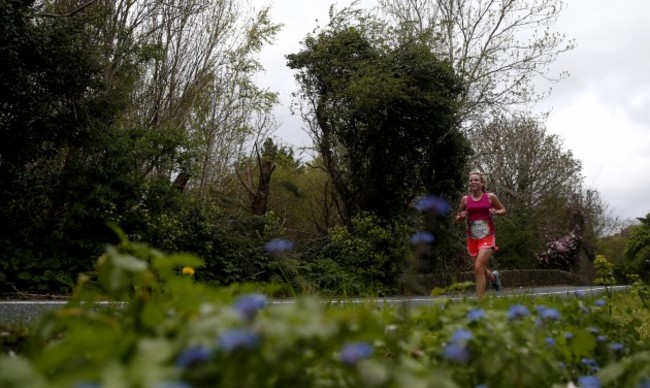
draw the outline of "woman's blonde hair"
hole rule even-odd
[[[487,192],[487,181],[486,176],[482,173],[478,171],[471,171],[468,176],[474,175],[478,175],[482,184],[482,190],[483,192]]]

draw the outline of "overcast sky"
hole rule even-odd
[[[564,143],[583,164],[583,173],[587,186],[597,189],[615,214],[622,218],[636,218],[650,212],[650,44],[650,0],[570,0],[555,29],[576,40],[577,48],[561,56],[554,66],[554,70],[567,70],[571,77],[553,85],[552,95],[537,107],[539,111],[551,111],[546,126],[548,133],[560,135]],[[264,49],[260,56],[266,72],[258,77],[259,84],[279,93],[281,105],[276,108],[276,116],[281,125],[276,134],[283,142],[299,147],[310,147],[311,142],[299,117],[290,115],[291,93],[296,90],[293,72],[286,67],[285,55],[301,50],[300,41],[318,25],[325,25],[328,20],[328,8],[335,1],[317,0],[275,0],[272,4],[272,20],[284,25],[274,44]],[[350,4],[350,0],[337,0],[337,8]],[[361,4],[370,6],[377,3],[372,0],[363,0]],[[269,3],[263,0],[253,0],[256,4]]]

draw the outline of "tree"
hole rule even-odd
[[[544,249],[546,243],[565,236],[572,231],[582,235],[594,233],[586,231],[586,224],[591,229],[596,218],[596,196],[582,193],[581,163],[575,158],[570,150],[564,151],[561,139],[556,135],[548,135],[539,120],[525,116],[516,116],[512,118],[502,118],[494,120],[480,129],[481,136],[471,143],[477,156],[475,162],[477,167],[489,176],[489,189],[497,193],[511,214],[506,218],[497,220],[503,248],[498,258],[505,264],[517,267],[529,267],[534,265],[533,257]],[[583,220],[579,230],[575,230],[577,213],[589,218],[588,224]]]
[[[274,176],[273,187],[269,202],[269,209],[277,215],[286,229],[287,235],[299,243],[320,238],[326,235],[331,228],[341,224],[337,210],[340,205],[340,200],[332,186],[331,180],[322,166],[322,160],[318,158],[305,163],[295,159],[292,152],[287,152],[283,146],[282,152],[276,163],[277,167]]]
[[[76,272],[87,268],[95,252],[99,250],[98,240],[107,241],[107,230],[103,221],[116,203],[123,205],[133,195],[131,175],[120,171],[115,180],[114,169],[97,170],[103,167],[129,166],[113,150],[121,144],[121,138],[110,138],[111,129],[126,102],[122,94],[107,85],[102,76],[105,63],[100,50],[87,30],[90,7],[77,7],[62,15],[44,12],[49,9],[34,6],[29,2],[11,1],[4,3],[0,10],[1,29],[0,46],[0,81],[4,92],[0,98],[0,178],[2,185],[0,192],[0,239],[10,254],[3,257],[1,272],[12,277],[5,282],[17,287],[31,282],[42,290],[71,286]]]
[[[581,162],[575,158],[570,150],[564,150],[562,140],[556,135],[548,135],[541,122],[533,118],[524,116],[516,116],[512,118],[497,118],[481,128],[481,136],[471,143],[475,153],[477,166],[490,177],[490,185],[506,203],[529,207],[537,207],[550,198],[569,199],[572,194],[579,191],[582,179],[581,173],[582,167]]]
[[[317,34],[307,36],[302,51],[288,56],[288,66],[299,71],[296,77],[300,86],[299,96],[308,106],[303,112],[310,126],[312,138],[342,202],[342,218],[347,220],[363,211],[370,211],[385,219],[402,213],[414,196],[426,191],[444,196],[454,195],[460,186],[460,169],[466,160],[467,146],[465,139],[457,130],[456,113],[457,99],[461,91],[459,81],[448,64],[437,59],[422,41],[414,37],[402,35],[360,11],[348,8],[336,13],[331,8],[330,23]]]
[[[236,160],[251,151],[252,145],[275,129],[269,113],[277,98],[275,94],[254,85],[253,76],[263,68],[256,57],[262,46],[272,40],[279,27],[270,21],[267,6],[256,12],[245,2],[233,0],[207,2],[199,0],[184,1],[174,0],[165,2],[147,0],[135,2],[118,2],[102,23],[101,29],[106,51],[112,59],[112,68],[122,68],[121,61],[134,53],[140,59],[131,95],[132,107],[125,115],[123,125],[141,144],[141,157],[137,162],[144,176],[176,179],[180,189],[187,187],[196,194],[205,197],[213,193],[212,186],[219,187],[224,176],[230,173]]]
[[[223,163],[229,163],[244,152],[242,145],[255,136],[257,118],[266,116],[275,96],[252,85],[252,75],[260,68],[254,54],[277,30],[264,9],[248,20],[235,1],[211,2],[193,1],[91,2],[80,4],[75,1],[5,1],[0,12],[0,85],[5,92],[0,98],[0,216],[2,220],[0,239],[9,253],[0,264],[0,274],[11,274],[9,285],[61,290],[70,286],[77,272],[89,269],[105,243],[115,237],[105,222],[111,221],[121,226],[130,237],[136,240],[164,229],[173,234],[173,225],[182,225],[180,218],[196,219],[194,211],[179,209],[193,204],[184,200],[197,185],[190,179],[198,176],[197,161],[210,152],[197,148],[203,139],[195,134],[206,122],[218,128],[238,145]],[[219,112],[232,119],[210,121]],[[194,240],[184,246],[197,246]]]
[[[630,235],[625,250],[625,269],[628,274],[632,273],[637,274],[643,279],[647,281],[650,277],[650,223],[646,222],[650,219],[650,212],[644,217],[640,218],[641,224],[630,227]]]
[[[275,160],[279,152],[278,146],[274,144],[273,139],[269,138],[263,144],[261,153],[256,146],[256,166],[255,170],[258,174],[257,180],[253,179],[254,170],[251,164],[251,160],[247,160],[244,169],[244,176],[237,170],[237,175],[239,180],[249,194],[251,212],[255,215],[262,216],[266,214],[269,199],[271,190],[271,177],[277,166]]]
[[[624,283],[628,281],[625,276],[626,272],[625,264],[626,266],[625,249],[628,243],[633,225],[628,225],[616,233],[606,235],[598,239],[598,254],[605,256],[614,266],[615,274],[620,283]]]
[[[450,62],[457,73],[463,80],[460,102],[460,118],[465,128],[476,129],[475,125],[482,123],[494,112],[500,112],[539,100],[545,95],[536,93],[532,81],[539,76],[551,79],[560,79],[567,74],[551,75],[547,67],[561,54],[573,48],[575,43],[566,40],[565,35],[550,31],[566,5],[560,0],[509,0],[505,1],[485,0],[379,0],[382,10],[399,25],[408,25],[413,34],[429,36],[429,44],[432,51]]]

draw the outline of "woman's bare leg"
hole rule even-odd
[[[476,289],[477,298],[481,298],[485,294],[486,288],[486,283],[487,279],[493,280],[491,272],[487,269],[487,265],[489,260],[493,253],[493,251],[490,247],[486,249],[480,249],[478,254],[474,262],[474,266]]]

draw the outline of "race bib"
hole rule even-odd
[[[470,222],[469,228],[470,232],[470,237],[474,239],[480,239],[486,237],[490,234],[490,230],[488,222],[484,220],[474,221]]]

